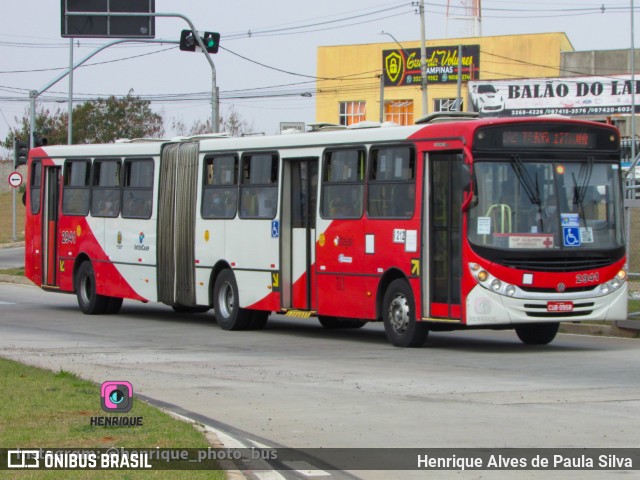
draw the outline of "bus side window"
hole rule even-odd
[[[64,170],[64,182],[62,204],[62,214],[69,215],[86,216],[89,211],[91,190],[90,189],[90,180],[91,162],[86,158],[81,160],[66,160]]]
[[[154,174],[154,164],[153,160],[149,158],[143,159],[125,159],[123,170],[122,207],[122,218],[140,218],[147,219],[151,217],[152,211],[153,188]]]
[[[415,204],[415,153],[412,147],[407,146],[372,148],[370,155],[370,164],[368,198],[368,215],[372,218],[411,218],[414,212]]]
[[[219,155],[217,156],[207,156],[204,161],[203,190],[203,194],[201,212],[202,218],[234,218],[236,214],[237,208],[238,188],[237,184],[238,174],[238,157],[235,155]]]
[[[278,168],[279,163],[277,154],[247,154],[242,157],[242,169],[240,191],[240,209],[239,214],[240,218],[258,218],[271,219],[275,218],[277,212]]]
[[[361,218],[363,211],[364,177],[365,165],[365,151],[361,149],[350,148],[345,150],[336,150],[325,152],[322,175],[321,206],[321,216],[328,219],[351,218]]]
[[[39,161],[32,163],[31,168],[30,189],[30,193],[31,213],[35,215],[39,213],[40,209],[41,198],[40,193],[41,193],[42,173],[42,163]]]
[[[120,159],[107,159],[103,160],[94,160],[91,210],[92,216],[105,217],[117,217],[120,212]]]

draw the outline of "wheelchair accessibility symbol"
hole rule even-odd
[[[579,227],[563,227],[563,242],[564,246],[569,247],[576,247],[581,245],[580,234]]]

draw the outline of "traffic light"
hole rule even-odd
[[[48,145],[48,141],[47,137],[45,137],[41,136],[38,132],[34,132],[34,147],[39,147]]]
[[[217,53],[218,51],[220,39],[220,33],[214,32],[205,32],[203,38],[203,42],[206,48],[209,53]]]
[[[208,53],[217,53],[218,51],[220,40],[220,34],[216,32],[195,32],[199,34]],[[196,51],[196,47],[199,46],[196,38],[192,30],[182,30],[180,40],[180,50],[185,51]]]
[[[27,159],[29,150],[29,146],[28,142],[18,140],[17,138],[14,138],[14,169],[17,169],[20,165],[24,165],[27,163]]]

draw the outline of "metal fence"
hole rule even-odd
[[[630,283],[630,296],[633,298],[640,298],[640,166],[635,166],[633,173],[627,173],[625,184],[625,215],[628,263]],[[632,138],[623,138],[621,141],[621,159],[624,166],[627,168],[635,164],[632,158]],[[640,138],[636,138],[635,143],[636,160],[640,153]]]

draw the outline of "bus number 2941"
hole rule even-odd
[[[595,272],[596,273],[584,274],[577,274],[576,277],[576,282],[577,284],[581,284],[597,282],[599,281],[599,273]]]

